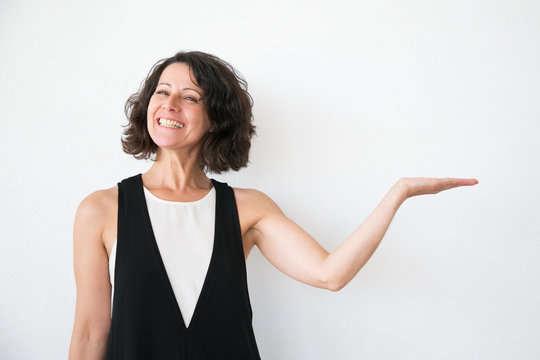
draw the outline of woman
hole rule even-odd
[[[436,178],[403,178],[398,180],[368,218],[336,249],[329,253],[306,232],[286,216],[268,196],[254,189],[233,188],[206,176],[207,171],[218,173],[232,169],[237,170],[247,165],[251,138],[255,133],[251,112],[252,102],[245,82],[230,65],[215,56],[200,52],[179,52],[172,57],[161,60],[153,67],[138,93],[131,96],[126,105],[129,123],[122,140],[124,151],[138,158],[149,158],[155,153],[155,160],[148,172],[128,177],[109,189],[93,192],[80,203],[76,213],[74,228],[74,265],[77,288],[75,320],[70,348],[70,359],[260,359],[251,323],[252,315],[246,281],[245,260],[255,244],[274,266],[294,279],[319,288],[338,291],[354,277],[375,251],[398,208],[408,197],[435,193],[455,187],[476,184],[476,179]]]

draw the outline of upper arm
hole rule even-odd
[[[257,220],[249,231],[251,237],[266,259],[280,271],[297,280],[312,286],[328,289],[329,285],[324,273],[324,262],[328,255],[327,251],[309,234],[293,221],[289,219],[273,200],[265,194],[256,190],[250,190],[252,206],[257,216]]]
[[[106,249],[102,241],[102,235],[106,221],[107,208],[104,199],[103,191],[96,191],[85,198],[78,206],[75,217],[73,233],[73,259],[77,293],[76,298],[76,307],[72,341],[89,341],[98,346],[103,345],[106,341],[110,326],[111,285],[109,279],[108,257]]]

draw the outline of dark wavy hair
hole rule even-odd
[[[201,100],[209,117],[212,130],[204,135],[199,155],[199,164],[204,171],[208,170],[217,174],[232,169],[236,171],[248,165],[251,142],[251,137],[256,134],[252,112],[253,100],[247,89],[247,83],[231,65],[216,56],[198,51],[180,51],[171,57],[160,60],[153,66],[137,92],[130,96],[125,105],[124,111],[128,121],[121,140],[123,151],[128,154],[132,155],[137,159],[147,159],[156,160],[151,156],[157,152],[158,147],[151,138],[147,128],[147,110],[150,99],[156,88],[160,77],[164,69],[172,63],[186,63],[195,77],[196,83],[204,92]]]

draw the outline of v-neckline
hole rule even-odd
[[[146,228],[152,244],[161,274],[169,295],[169,300],[172,302],[182,327],[185,331],[189,331],[197,317],[202,300],[207,292],[208,284],[210,275],[213,270],[216,256],[217,230],[218,203],[220,200],[219,192],[214,179],[210,179],[212,182],[216,193],[215,200],[215,215],[214,234],[211,257],[205,277],[195,306],[194,311],[188,326],[186,326],[184,318],[177,300],[169,278],[167,274],[161,254],[159,250],[151,222],[147,203],[144,192],[144,186],[142,180],[142,174],[139,172],[137,188],[139,195],[142,199],[143,206],[144,220],[146,223]]]

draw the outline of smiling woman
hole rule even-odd
[[[238,170],[248,164],[251,137],[256,134],[252,113],[253,100],[247,90],[247,83],[231,65],[215,56],[201,52],[178,52],[173,57],[158,61],[150,71],[140,90],[128,99],[125,109],[129,122],[124,133],[125,137],[122,141],[124,151],[140,159],[148,159],[157,152],[159,146],[150,133],[155,130],[155,126],[147,126],[147,121],[155,120],[159,126],[157,115],[169,120],[181,122],[179,128],[187,125],[170,113],[182,105],[182,116],[192,116],[206,114],[210,131],[200,139],[201,145],[199,159],[204,170],[209,170],[217,174],[231,169]],[[166,137],[167,133],[161,133]]]
[[[456,187],[477,184],[476,179],[436,178],[400,178],[367,219],[334,251],[328,252],[310,235],[285,215],[273,200],[259,190],[235,188],[206,176],[208,171],[219,173],[247,166],[251,138],[255,133],[252,116],[252,100],[247,91],[247,84],[229,64],[213,55],[200,52],[179,52],[173,56],[159,61],[151,70],[140,90],[128,99],[125,109],[129,121],[122,140],[123,151],[139,159],[155,158],[149,171],[125,178],[109,189],[95,191],[82,200],[77,210],[74,227],[74,264],[77,293],[75,319],[69,355],[71,359],[236,359],[260,359],[252,323],[253,316],[247,284],[246,259],[255,245],[268,261],[285,274],[305,284],[332,291],[338,291],[351,281],[375,251],[399,207],[408,197],[439,192]]]

